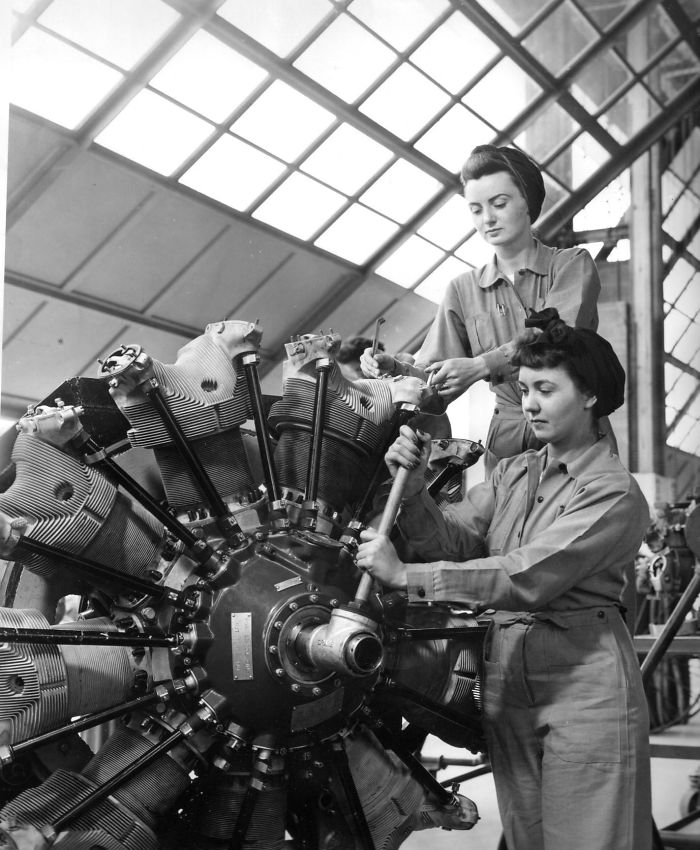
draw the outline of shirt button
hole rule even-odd
[[[494,409],[494,414],[498,414],[499,412],[499,408],[497,407],[495,408]]]
[[[537,497],[537,501],[538,503],[542,503],[544,501],[544,497],[540,495],[540,496]]]
[[[597,613],[597,617],[601,619],[603,619],[605,616],[605,612],[601,610],[600,609]]]
[[[419,587],[417,590],[417,595],[422,598],[423,597],[426,595],[425,590],[423,587]]]

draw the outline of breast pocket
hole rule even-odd
[[[516,318],[508,306],[504,305],[501,312],[495,311],[489,311],[475,314],[465,319],[465,325],[474,357],[485,351],[492,350],[510,341],[514,336],[517,329],[515,324]]]

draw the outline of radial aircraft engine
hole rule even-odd
[[[21,420],[0,503],[0,554],[5,560],[0,592],[0,845],[27,850],[126,850],[252,848],[351,848],[392,850],[419,827],[471,828],[477,817],[469,801],[438,783],[417,757],[410,732],[433,731],[451,744],[481,751],[479,657],[485,628],[470,614],[435,605],[408,605],[403,594],[382,592],[353,562],[359,533],[370,521],[389,534],[400,502],[400,477],[388,488],[383,454],[399,429],[419,408],[431,391],[417,378],[347,382],[333,360],[341,339],[334,333],[296,337],[288,344],[281,396],[270,407],[259,380],[261,330],[257,322],[221,321],[181,348],[174,364],[163,364],[138,345],[123,345],[100,361],[99,379],[117,416],[126,418],[129,450],[144,456],[160,476],[157,489],[126,467],[123,450],[104,444],[86,426],[89,410],[60,398],[33,406]],[[457,470],[476,461],[482,447],[469,441],[441,441],[438,454]],[[73,616],[60,615],[77,599]]]

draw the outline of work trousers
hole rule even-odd
[[[575,611],[540,615],[496,613],[485,642],[484,699],[484,725],[502,822],[508,850],[651,850],[651,807],[648,712],[638,662],[628,630],[616,606]]]

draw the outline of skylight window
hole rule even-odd
[[[462,194],[455,194],[445,203],[418,229],[417,233],[446,250],[451,250],[459,241],[463,240],[472,227],[468,209]]]
[[[548,158],[549,154],[563,144],[565,140],[573,136],[580,128],[570,115],[555,102],[553,102],[535,116],[523,132],[518,135],[515,140],[516,145],[526,152],[538,162],[542,162]]]
[[[421,136],[415,144],[415,148],[437,162],[451,172],[458,173],[474,146],[493,142],[494,130],[460,104],[456,104]]]
[[[630,208],[631,200],[629,174],[629,170],[625,170],[620,176],[616,178],[581,210],[573,217],[573,228],[578,231],[602,228],[611,228],[617,226]]]
[[[419,295],[438,304],[443,300],[445,292],[451,280],[462,274],[471,270],[471,267],[454,257],[449,257],[413,291]]]
[[[422,278],[427,271],[437,265],[445,256],[444,252],[425,240],[413,235],[400,246],[381,264],[376,268],[375,272],[405,288],[409,288]]]
[[[491,261],[494,256],[494,252],[493,247],[486,243],[479,234],[474,233],[468,240],[455,251],[456,256],[466,262],[475,267],[480,267]]]
[[[596,30],[578,10],[570,2],[564,2],[557,6],[544,20],[523,42],[524,47],[545,67],[556,76],[581,53],[596,37]],[[558,49],[553,49],[553,45],[559,45],[565,33],[564,44]],[[565,49],[560,49],[565,45]]]
[[[661,111],[661,107],[642,84],[636,84],[615,103],[606,110],[605,114],[600,116],[599,122],[619,143],[624,144],[639,131],[656,115]]]
[[[314,243],[318,247],[344,258],[350,262],[359,265],[366,263],[377,251],[398,229],[398,224],[358,204],[354,204],[337,219]]]
[[[213,128],[210,124],[194,116],[151,91],[143,90],[136,95],[104,130],[94,140],[113,151],[161,174],[170,175],[192,152],[198,148],[211,133]]]
[[[348,195],[352,195],[393,158],[393,153],[389,149],[347,124],[342,124],[303,162],[300,169]]]
[[[541,87],[530,78],[509,58],[504,58],[478,83],[462,98],[463,102],[477,114],[497,128],[502,129],[512,122],[541,91]]]
[[[12,103],[69,129],[76,129],[123,78],[120,73],[49,35],[34,29],[29,29],[18,41],[10,52],[10,99]]]
[[[561,182],[573,189],[578,187],[610,158],[610,154],[585,131],[577,137],[568,149],[561,154],[548,168]]]
[[[380,0],[354,0],[349,8],[350,13],[361,20],[399,51],[404,51],[449,8],[448,0]]]
[[[150,86],[159,90],[215,122],[221,124],[268,76],[264,69],[240,55],[204,30],[199,30],[150,81]]]
[[[205,152],[180,179],[181,183],[237,210],[246,210],[285,170],[285,166],[277,160],[241,141],[230,136],[224,136]]]
[[[456,12],[410,55],[411,61],[452,94],[456,94],[464,88],[467,82],[498,54],[497,46],[460,12]]]
[[[663,288],[664,290],[664,299],[672,305],[688,285],[695,273],[693,267],[681,257],[676,261],[664,280]],[[700,285],[700,276],[697,282]]]
[[[401,223],[405,223],[438,192],[442,184],[405,160],[397,160],[361,197],[362,202],[383,214]]]
[[[342,15],[330,24],[293,63],[301,72],[309,76],[342,99],[350,103],[354,102],[397,58],[396,54],[370,33],[346,15]]]
[[[284,183],[253,212],[253,217],[301,239],[308,239],[322,228],[325,223],[347,202],[345,197],[314,180],[300,173],[293,173]]]
[[[358,109],[402,139],[408,140],[415,136],[449,101],[448,96],[426,77],[408,65],[401,65]]]
[[[322,134],[336,119],[330,112],[286,84],[278,80],[261,94],[231,127],[231,131],[288,162],[292,162]]]
[[[54,0],[39,18],[39,23],[112,63],[127,70],[132,68],[162,37],[179,18],[177,12],[158,0]]]
[[[217,14],[281,57],[285,57],[317,27],[322,20],[334,10],[331,3],[326,0],[305,0],[301,3],[288,2],[288,0],[228,0],[218,9]]]

